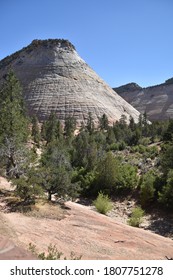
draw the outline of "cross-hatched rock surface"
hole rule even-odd
[[[133,106],[140,112],[142,113],[146,112],[148,117],[150,121],[157,120],[165,120],[171,118],[173,118],[173,79],[170,79],[166,81],[166,82],[159,85],[142,88],[136,84],[134,83],[127,84],[114,89],[116,90],[115,91],[123,98]]]
[[[99,118],[105,113],[108,117],[110,123],[114,122],[120,118],[122,114],[126,115],[128,120],[130,114],[136,122],[140,113],[135,109],[116,93],[93,71],[77,53],[74,46],[68,40],[56,39],[50,39],[48,40],[34,40],[30,45],[0,61],[0,82],[2,82],[6,73],[12,68],[21,82],[25,99],[29,114],[31,115],[35,114],[41,121],[47,118],[51,112],[56,112],[58,118],[63,122],[67,117],[71,116],[75,117],[79,125],[83,122],[86,123],[89,111],[97,125]]]

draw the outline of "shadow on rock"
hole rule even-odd
[[[151,221],[150,225],[145,228],[146,230],[150,230],[155,233],[161,235],[165,237],[169,237],[173,239],[173,220],[169,220],[164,217],[154,217]]]

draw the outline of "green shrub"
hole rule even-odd
[[[104,214],[105,214],[112,209],[112,205],[111,201],[108,196],[109,195],[105,195],[101,192],[99,192],[98,196],[94,202],[93,203],[99,213]]]
[[[131,148],[132,152],[137,153],[144,154],[146,151],[146,147],[143,145],[140,144],[132,147]]]
[[[163,189],[159,193],[159,197],[158,201],[166,207],[170,209],[173,209],[173,169],[171,169],[168,173],[166,183],[163,187]]]
[[[43,252],[39,253],[35,244],[29,243],[29,251],[39,259],[42,260],[58,260],[62,259],[63,253],[59,251],[55,245],[50,244],[47,249],[47,253]],[[82,256],[83,255],[78,256],[77,257],[73,251],[72,251],[70,255],[70,260],[81,260]],[[63,257],[64,260],[67,260],[67,257]]]
[[[96,170],[96,179],[94,189],[97,190],[96,195],[100,190],[103,191],[105,193],[109,194],[113,192],[116,187],[117,177],[118,170],[120,163],[118,159],[110,152],[109,152],[105,154],[103,158],[101,158],[100,162],[98,162]]]
[[[150,159],[154,159],[158,154],[159,153],[158,148],[157,146],[150,146],[152,147],[147,147],[146,152],[146,156],[152,158]]]
[[[140,194],[141,205],[145,207],[146,206],[154,199],[155,191],[155,187],[154,185],[156,177],[155,178],[154,174],[150,171],[143,175],[141,179]]]
[[[124,141],[120,141],[119,144],[119,150],[121,151],[125,149],[127,145],[126,144]]]
[[[96,194],[100,191],[102,191],[106,194],[111,195],[117,195],[120,191],[122,194],[122,190],[127,190],[134,189],[137,185],[138,181],[137,172],[137,168],[131,165],[126,163],[122,163],[122,159],[118,157],[116,157],[110,152],[108,152],[100,161],[97,166],[94,185],[92,189],[92,193],[94,193],[93,191],[97,189]]]
[[[117,189],[121,189],[125,190],[126,189],[133,189],[137,186],[138,180],[137,172],[137,168],[127,163],[123,164],[120,164],[119,169],[117,173]]]
[[[129,218],[128,223],[131,226],[135,227],[139,227],[140,225],[143,221],[144,212],[141,207],[137,206],[139,207],[134,208],[132,211],[131,217]]]
[[[109,150],[114,151],[118,151],[119,149],[119,144],[117,143],[112,143],[111,145],[110,143]]]
[[[140,144],[144,146],[145,146],[149,145],[150,141],[150,138],[148,137],[141,137],[138,142]]]

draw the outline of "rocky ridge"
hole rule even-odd
[[[130,105],[110,88],[86,63],[77,53],[74,46],[67,40],[59,39],[50,39],[48,40],[34,40],[30,45],[0,61],[0,83],[2,83],[9,69],[13,69],[21,82],[25,99],[29,114],[31,115],[36,114],[40,121],[47,118],[54,111],[62,122],[69,116],[74,116],[79,124],[86,123],[89,111],[97,125],[99,118],[105,113],[108,117],[110,123],[114,122],[120,118],[122,114],[126,115],[128,119],[130,115],[137,121],[140,113]]]
[[[171,118],[173,118],[173,80],[172,78],[167,80],[163,83],[158,85],[143,88],[138,85],[134,83],[127,84],[113,89],[123,98],[133,106],[141,113],[142,113],[146,112],[148,117],[150,121],[157,120],[165,120]]]

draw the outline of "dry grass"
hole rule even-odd
[[[15,196],[14,191],[8,189],[0,188],[0,211],[6,213],[14,212],[18,212],[23,214],[27,216],[38,218],[53,219],[60,220],[64,218],[66,214],[67,210],[63,209],[63,205],[61,205],[55,202],[55,201],[50,202],[45,198],[41,198],[43,199],[37,198],[35,202],[36,203],[27,203],[23,201],[19,198]]]
[[[35,204],[36,205],[32,205],[32,207],[31,211],[26,212],[25,214],[28,216],[39,218],[42,218],[47,219],[45,218],[52,219],[60,220],[64,218],[65,218],[66,213],[67,214],[65,209],[62,208],[62,206],[54,202],[49,202],[45,199],[38,199]]]

